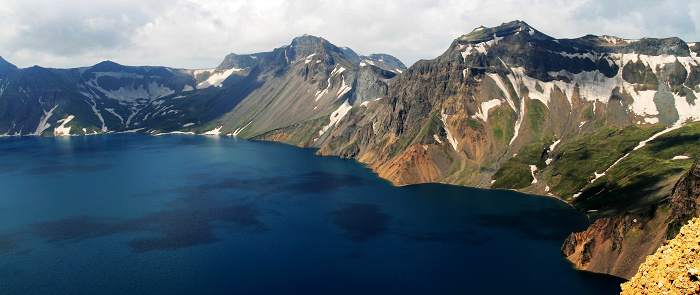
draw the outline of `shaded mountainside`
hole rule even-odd
[[[128,67],[109,62],[78,69],[17,68],[0,59],[0,134],[50,136],[132,131],[153,133],[186,132],[202,134],[226,134],[254,140],[269,140],[318,149],[318,154],[357,159],[396,185],[437,182],[485,188],[509,189],[561,198],[596,220],[587,233],[570,236],[563,250],[578,267],[628,277],[641,261],[633,257],[652,252],[676,221],[667,198],[678,179],[692,166],[691,156],[700,153],[700,107],[696,102],[700,91],[700,46],[677,38],[629,40],[608,36],[586,36],[574,39],[554,39],[522,22],[516,21],[492,28],[481,27],[454,40],[443,54],[432,60],[422,60],[407,69],[399,60],[386,54],[359,55],[348,48],[335,46],[323,38],[305,35],[269,52],[247,55],[229,54],[217,68],[192,70],[157,67]]]
[[[217,68],[192,70],[163,67],[124,66],[108,60],[90,67],[71,69],[48,69],[37,66],[31,68],[19,69],[0,58],[0,134],[5,136],[20,135],[41,135],[45,136],[76,135],[130,131],[154,133],[179,132],[229,134],[243,127],[238,124],[246,120],[248,134],[276,129],[298,122],[329,115],[344,103],[352,105],[384,95],[386,91],[385,81],[406,68],[401,62],[388,55],[360,56],[348,48],[341,49],[321,38],[307,35],[293,39],[292,44],[269,52],[246,55],[229,54]],[[373,60],[376,66],[367,64]],[[247,102],[237,109],[242,101]],[[256,110],[251,112],[250,105]]]
[[[668,198],[658,203],[641,209],[636,213],[629,212],[612,217],[599,219],[584,232],[573,234],[567,239],[562,248],[562,253],[579,268],[595,272],[612,274],[628,279],[635,275],[640,264],[644,262],[646,256],[654,253],[657,249],[678,234],[682,225],[692,218],[699,216],[700,202],[700,157],[698,157],[688,172],[683,175],[675,185]]]

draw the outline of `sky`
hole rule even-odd
[[[544,33],[556,38],[575,38],[589,34],[618,36],[626,39],[678,37],[688,42],[700,41],[700,0],[400,0],[347,0],[343,1],[301,0],[4,0],[0,5],[0,57],[21,68],[37,65],[58,68],[72,68],[93,65],[107,59],[125,65],[145,65],[195,69],[216,67],[228,53],[244,54],[270,51],[275,48],[290,44],[293,38],[305,34],[322,37],[336,45],[350,47],[359,54],[385,53],[395,56],[409,66],[419,59],[432,59],[443,53],[453,40],[479,26],[493,27],[514,20],[522,20]]]

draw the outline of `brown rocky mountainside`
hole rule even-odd
[[[677,237],[658,249],[654,255],[648,256],[635,276],[629,281],[623,284],[621,294],[700,294],[700,219],[694,218],[687,225],[683,226]]]
[[[692,168],[678,181],[666,203],[649,207],[645,212],[634,214],[628,213],[609,218],[599,219],[584,232],[574,234],[569,237],[562,248],[562,252],[575,264],[577,268],[595,272],[614,274],[621,277],[630,278],[637,273],[637,266],[644,262],[645,257],[653,253],[669,239],[673,238],[679,231],[681,226],[688,220],[699,215],[698,211],[700,199],[700,158],[696,158]],[[696,248],[700,241],[696,238],[695,243]]]

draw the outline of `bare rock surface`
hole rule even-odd
[[[646,261],[641,265],[637,274],[629,281],[622,285],[622,294],[700,294],[700,219],[694,217],[687,225],[683,226],[677,237],[658,249],[656,253],[647,257]]]

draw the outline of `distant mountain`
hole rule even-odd
[[[236,120],[240,120],[241,112],[236,108],[241,101],[274,100],[281,97],[268,95],[275,87],[307,89],[307,93],[298,93],[291,100],[313,100],[319,104],[292,113],[283,105],[270,105],[270,115],[258,114],[255,118],[272,130],[300,120],[328,115],[345,101],[361,103],[365,95],[379,96],[371,93],[387,88],[380,86],[369,86],[377,89],[356,91],[354,87],[393,77],[396,71],[407,69],[402,63],[391,56],[377,55],[387,62],[377,62],[377,66],[363,67],[360,62],[373,58],[356,55],[351,49],[341,49],[318,37],[302,36],[293,40],[292,44],[270,52],[246,55],[229,54],[217,68],[190,70],[160,67],[124,66],[109,60],[90,67],[71,69],[48,69],[37,66],[21,70],[0,57],[0,135],[41,135],[45,136],[93,134],[98,133],[133,131],[156,133],[179,131],[201,133],[212,131],[233,133]],[[258,124],[251,119],[247,132],[253,132]],[[357,81],[359,76],[366,80]],[[341,99],[344,94],[348,99]]]
[[[189,132],[200,134],[224,134],[257,140],[269,140],[318,149],[318,154],[357,159],[396,185],[436,182],[486,188],[509,189],[562,198],[597,221],[584,234],[572,235],[562,249],[577,267],[627,278],[638,264],[627,258],[652,253],[663,234],[655,229],[671,227],[674,219],[653,219],[669,209],[669,197],[677,180],[691,167],[693,156],[700,153],[700,108],[697,99],[700,94],[700,45],[675,38],[630,40],[609,36],[586,36],[574,39],[554,39],[523,22],[515,21],[491,28],[481,27],[454,40],[443,54],[432,60],[422,60],[407,69],[397,58],[381,54],[362,56],[348,48],[338,47],[322,38],[306,35],[293,39],[291,43],[268,52],[249,55],[229,54],[217,68],[192,70],[157,67],[129,67],[110,62],[79,69],[47,69],[39,67],[19,69],[0,59],[0,134],[53,136],[135,131],[149,133]],[[597,247],[590,241],[599,236],[610,245]],[[653,237],[641,241],[633,237]]]

